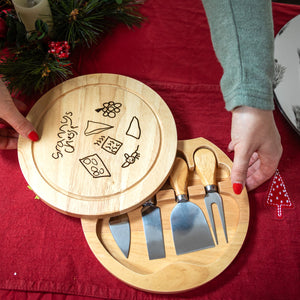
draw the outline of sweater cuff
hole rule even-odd
[[[239,87],[230,93],[225,95],[224,96],[226,110],[230,111],[239,106],[248,106],[264,110],[274,110],[273,92],[267,93],[263,93],[259,92],[256,90],[246,89],[242,87]]]

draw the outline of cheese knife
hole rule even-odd
[[[128,216],[126,213],[118,216],[111,217],[109,221],[109,225],[110,229],[115,241],[122,252],[127,259],[129,254],[131,236],[130,231],[130,225]]]
[[[165,256],[165,248],[163,234],[160,209],[156,204],[156,198],[151,198],[144,203],[141,211],[144,230],[149,258],[150,260],[164,258]]]
[[[176,157],[174,165],[170,175],[170,183],[175,192],[177,204],[173,209],[171,213],[171,226],[173,237],[176,253],[178,255],[203,249],[210,248],[215,246],[208,224],[202,211],[199,206],[189,201],[187,193],[188,177],[188,167],[186,163],[182,158]]]
[[[196,172],[199,176],[201,181],[204,186],[206,195],[205,196],[205,203],[206,207],[214,234],[217,245],[218,243],[217,235],[216,231],[214,219],[212,211],[212,205],[215,204],[217,205],[225,237],[227,244],[228,240],[225,219],[223,206],[222,199],[218,191],[216,180],[216,166],[217,162],[214,153],[210,150],[205,148],[201,148],[195,152],[194,157],[195,166]]]

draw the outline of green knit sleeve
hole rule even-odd
[[[272,85],[274,68],[274,37],[271,0],[202,0],[205,9],[211,32],[211,37],[216,54],[223,68],[224,72],[221,81],[221,87],[227,110],[231,110],[238,106],[249,106],[267,110],[274,109],[273,96],[273,89]]]

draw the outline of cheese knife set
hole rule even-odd
[[[200,207],[188,200],[188,178],[189,174],[188,167],[184,159],[177,157],[170,175],[170,183],[176,195],[177,204],[172,210],[170,219],[176,253],[178,255],[208,248],[216,247],[208,224],[204,214]],[[217,236],[212,208],[212,204],[216,203],[220,216],[226,241],[228,242],[225,219],[222,201],[216,184],[216,160],[213,152],[205,148],[196,151],[194,155],[195,159],[197,173],[205,184],[206,195],[204,200],[216,243],[218,244]],[[156,204],[155,198],[151,198],[144,203],[141,212],[145,235],[149,259],[157,259],[165,257],[165,249],[160,209]],[[109,226],[112,234],[117,244],[127,259],[129,254],[130,244],[130,225],[127,213],[116,217],[109,218]],[[202,153],[205,157],[200,157]]]
[[[18,147],[18,156],[21,169],[28,183],[41,200],[54,209],[69,216],[81,218],[83,232],[91,250],[102,265],[114,275],[131,286],[151,292],[173,293],[188,290],[201,285],[217,276],[231,263],[239,251],[245,238],[249,221],[249,205],[246,189],[239,196],[233,193],[230,180],[231,161],[218,147],[203,138],[178,141],[174,118],[165,102],[155,91],[139,81],[125,76],[113,74],[91,74],[71,79],[55,87],[40,98],[30,111],[27,117],[34,125],[40,137],[39,141],[34,143],[20,136]]]

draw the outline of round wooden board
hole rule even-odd
[[[27,118],[33,123],[40,137],[39,141],[34,143],[25,138],[19,138],[18,151],[19,162],[23,173],[28,183],[34,191],[42,200],[55,209],[66,214],[79,217],[101,217],[123,213],[138,206],[148,198],[156,193],[167,179],[176,154],[177,142],[176,126],[172,114],[163,99],[154,91],[143,83],[128,77],[112,74],[93,74],[72,79],[57,86],[41,97],[28,114]]]
[[[169,189],[167,184],[156,194],[157,204],[161,211],[162,224],[165,247],[166,257],[161,259],[149,260],[141,215],[141,207],[128,213],[131,231],[131,242],[129,255],[127,259],[118,247],[110,231],[108,223],[109,218],[99,219],[81,219],[82,226],[87,241],[93,253],[102,265],[115,276],[129,285],[142,290],[158,293],[174,293],[186,291],[200,286],[216,277],[232,262],[242,247],[247,232],[249,221],[249,204],[246,189],[239,195],[234,195],[230,181],[231,161],[217,146],[202,138],[178,142],[178,154],[187,160],[189,167],[189,200],[201,208],[212,231],[204,201],[204,188],[194,170],[193,153],[200,148],[207,148],[213,151],[217,159],[218,168],[216,173],[220,195],[223,200],[223,204],[228,237],[228,244],[226,242],[221,222],[217,208],[213,204],[213,211],[218,239],[216,247],[180,255],[176,255],[171,231],[170,216],[172,210],[176,204],[173,190]]]

